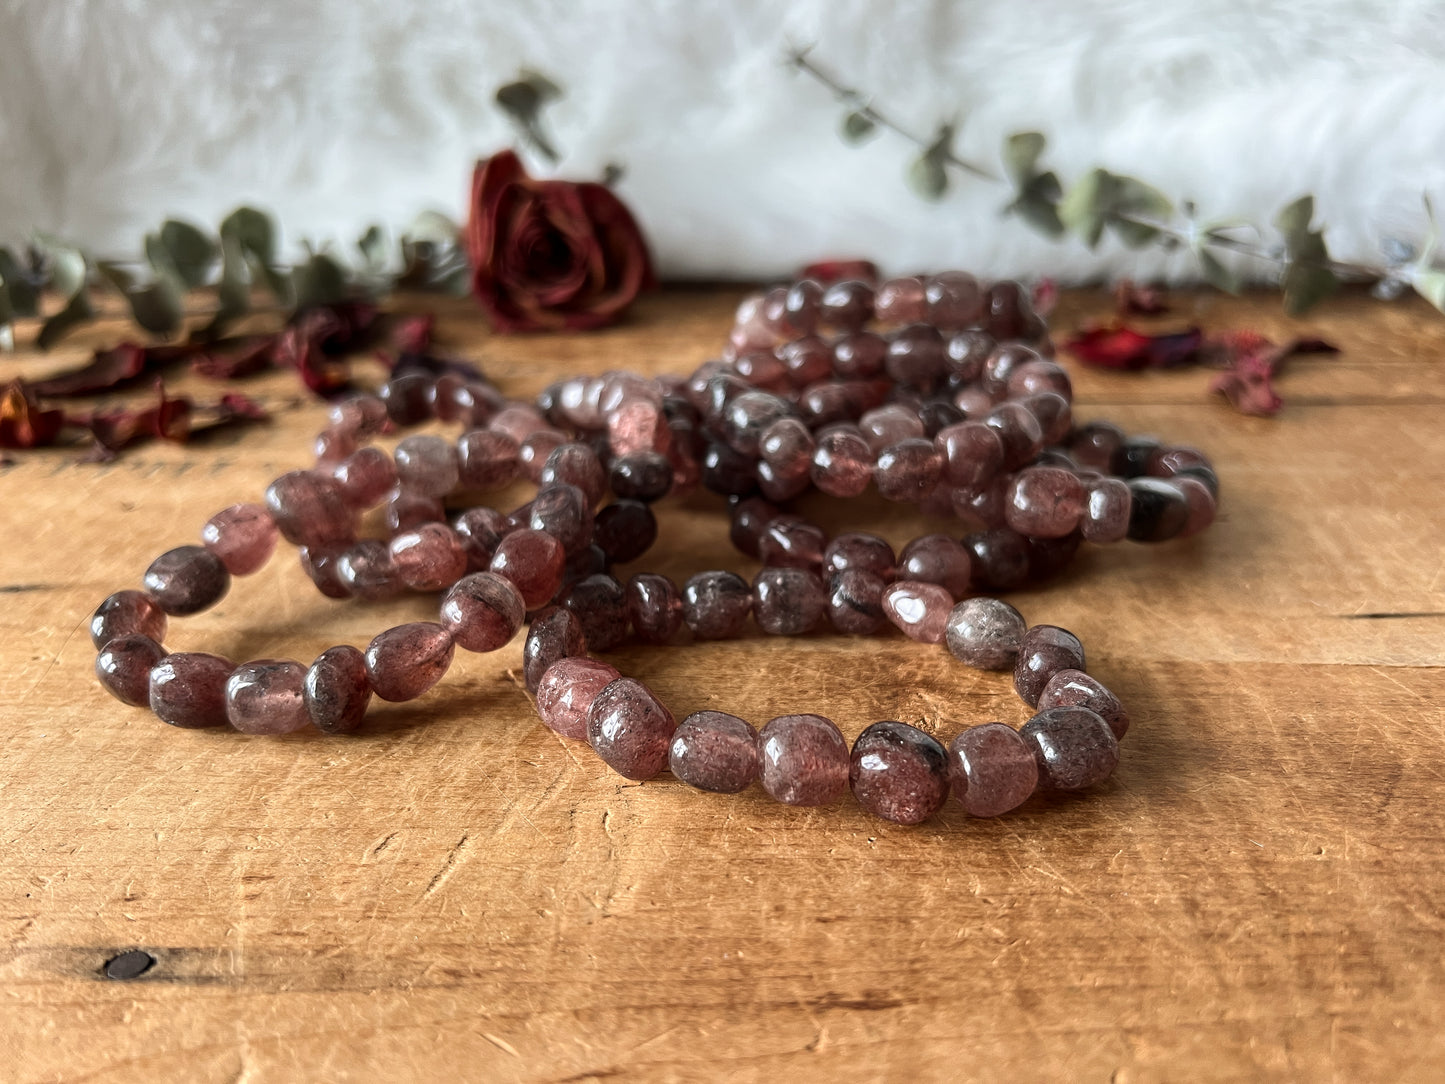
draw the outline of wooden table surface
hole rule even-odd
[[[22,455],[0,474],[0,849],[0,1078],[17,1081],[736,1080],[1439,1080],[1445,1072],[1445,767],[1445,668],[1445,320],[1421,304],[1344,297],[1300,325],[1277,313],[1277,299],[1179,295],[1165,323],[1323,334],[1344,353],[1299,359],[1280,383],[1289,405],[1276,420],[1246,419],[1204,394],[1207,372],[1128,375],[1075,369],[1078,413],[1208,449],[1224,481],[1220,520],[1186,543],[1089,549],[1063,581],[1012,598],[1030,620],[1074,628],[1088,646],[1091,670],[1121,695],[1135,719],[1114,781],[1084,798],[1037,801],[1000,820],[970,820],[955,808],[916,829],[870,819],[848,801],[817,811],[692,791],[668,777],[632,784],[541,726],[517,680],[521,638],[494,655],[459,654],[445,682],[419,701],[376,710],[359,736],[274,739],[172,729],[110,698],[92,681],[88,613],[222,505],[255,498],[275,474],[302,465],[325,412],[282,374],[255,383],[276,422],[196,447],[149,445],[101,467],[59,450]],[[735,643],[618,652],[620,667],[651,684],[678,715],[715,706],[757,721],[796,710],[830,715],[850,738],[876,718],[909,719],[949,737],[964,722],[1024,717],[1006,682],[902,638],[770,640],[755,632]],[[584,337],[491,338],[466,303],[444,305],[441,334],[519,394],[566,373],[621,367],[686,371],[717,349],[738,290],[673,290],[644,300],[627,326]],[[292,561],[276,561],[204,616],[171,624],[173,648],[303,659],[432,610],[424,598],[367,606],[321,599]],[[728,549],[720,504],[705,493],[660,513],[664,538],[642,564],[679,577],[710,566],[754,570]],[[904,541],[923,524],[881,503],[817,514]],[[44,373],[121,334],[102,325],[48,356],[0,359],[0,375]],[[1109,309],[1102,294],[1066,294],[1054,321],[1063,330]],[[139,947],[158,962],[130,982],[104,978],[105,961]]]

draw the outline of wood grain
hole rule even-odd
[[[1243,419],[1205,396],[1201,371],[1133,376],[1075,370],[1080,413],[1207,448],[1224,478],[1223,516],[1206,536],[1180,544],[1091,550],[1064,581],[1015,599],[1029,618],[1073,627],[1136,718],[1116,780],[1100,792],[979,822],[952,811],[914,830],[868,819],[849,803],[813,812],[692,792],[669,778],[633,785],[542,728],[514,678],[521,646],[459,659],[445,683],[419,702],[380,709],[358,737],[269,739],[173,730],[106,697],[90,678],[89,610],[224,504],[255,497],[274,474],[301,464],[323,413],[278,375],[255,385],[277,414],[274,425],[194,447],[147,446],[106,467],[77,463],[73,450],[24,455],[0,473],[6,532],[0,548],[0,779],[1,1077],[19,1081],[259,1081],[709,1079],[1439,1080],[1445,1071],[1445,804],[1441,804],[1445,532],[1445,323],[1421,305],[1344,297],[1306,325],[1344,348],[1343,355],[1300,359],[1281,382],[1289,405],[1277,420]],[[618,653],[620,667],[652,684],[678,714],[715,705],[757,720],[802,709],[832,715],[850,736],[876,718],[904,718],[949,735],[964,721],[1023,718],[1002,677],[973,673],[899,637],[861,642],[820,635],[782,644],[756,635],[730,644]],[[688,369],[717,347],[738,290],[693,288],[650,297],[626,327],[584,337],[491,338],[466,304],[445,306],[441,333],[519,393],[571,371]],[[304,659],[430,608],[423,599],[360,607],[320,599],[291,562],[276,561],[208,614],[174,624],[173,647]],[[716,502],[700,496],[663,513],[663,542],[643,563],[679,577],[708,566],[737,567]],[[1276,313],[1276,299],[1181,295],[1161,323],[1257,328],[1280,338],[1304,330]],[[866,501],[862,508],[816,505],[820,518],[908,538],[920,521]],[[3,375],[54,370],[120,330],[103,325],[51,357],[0,360]],[[105,960],[139,946],[158,963],[130,982],[103,978]],[[1104,296],[1066,293],[1056,321],[1064,329],[1108,311]]]

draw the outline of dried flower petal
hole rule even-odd
[[[22,381],[16,378],[0,389],[0,447],[20,449],[52,444],[66,421],[62,410],[44,410],[40,408],[33,390]]]
[[[1164,299],[1164,291],[1158,288],[1140,285],[1129,279],[1122,279],[1115,288],[1116,310],[1120,316],[1137,315],[1155,315],[1169,311],[1169,306]]]
[[[1066,343],[1064,347],[1087,364],[1105,368],[1128,370],[1181,366],[1200,361],[1200,350],[1204,340],[1199,328],[1190,328],[1185,331],[1154,335],[1145,334],[1118,322],[1114,325],[1090,328]]]

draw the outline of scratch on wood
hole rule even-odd
[[[366,853],[363,858],[363,862],[367,861],[376,857],[389,847],[398,834],[397,832],[392,832],[378,840]]]
[[[425,899],[431,896],[447,883],[461,862],[461,857],[470,840],[469,836],[464,835],[450,851],[442,867],[434,876],[420,898]]]
[[[488,1032],[482,1032],[482,1037],[500,1049],[514,1057],[521,1059],[520,1053],[509,1043],[500,1037]]]
[[[52,589],[53,585],[42,583],[22,583],[16,584],[0,585],[0,594],[15,594],[42,591]]]

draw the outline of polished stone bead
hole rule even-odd
[[[520,475],[532,482],[539,483],[548,458],[556,449],[569,441],[568,435],[560,430],[545,427],[532,432],[520,441],[517,461]]]
[[[756,465],[756,476],[759,490],[767,499],[775,501],[788,501],[799,496],[811,488],[811,464],[804,464],[801,469],[795,469],[790,473],[778,469],[766,460],[759,460]]]
[[[432,622],[414,622],[393,627],[377,635],[369,644],[365,653],[369,680],[374,693],[382,699],[395,702],[414,699],[428,690],[443,676],[450,665],[454,654],[454,644],[451,635],[442,625]]]
[[[400,485],[404,489],[427,496],[440,498],[451,492],[457,485],[459,478],[458,452],[455,446],[445,439],[429,434],[408,436],[397,444],[394,455]]]
[[[815,444],[812,434],[802,422],[793,417],[784,417],[773,422],[763,433],[759,443],[759,450],[763,460],[783,475],[807,474],[810,470]]]
[[[1023,537],[1006,527],[997,527],[965,536],[963,543],[970,553],[972,573],[975,586],[990,590],[1007,590],[1020,586],[1027,580],[1029,572],[1029,555],[1027,545]]]
[[[379,398],[385,405],[386,412],[391,421],[398,426],[412,426],[428,419],[432,414],[432,394],[433,378],[427,374],[412,372],[395,375],[380,389]]]
[[[1075,706],[1087,708],[1102,717],[1108,724],[1116,739],[1122,740],[1129,727],[1129,716],[1118,698],[1098,680],[1082,671],[1070,669],[1056,672],[1041,692],[1037,706],[1039,711],[1062,706]]]
[[[1058,706],[1041,711],[1020,729],[1020,736],[1033,752],[1038,766],[1041,787],[1058,791],[1076,791],[1104,782],[1113,772],[1119,760],[1119,744],[1107,722],[1095,712],[1081,706]]]
[[[945,362],[949,375],[950,383],[956,386],[970,384],[980,379],[986,361],[997,345],[992,337],[980,329],[970,329],[951,335],[945,343]]]
[[[1000,341],[1016,339],[1026,330],[1031,313],[1028,299],[1022,287],[1016,281],[1002,280],[992,284],[985,293],[984,312],[984,324],[990,334]]]
[[[394,597],[402,593],[404,587],[387,544],[375,539],[364,539],[349,547],[336,560],[336,578],[350,596],[367,601],[376,601]]]
[[[917,437],[903,440],[884,449],[878,456],[874,472],[874,479],[881,495],[886,499],[900,501],[920,501],[930,493],[938,483],[943,470],[943,457],[929,438]]]
[[[440,499],[406,490],[399,490],[388,500],[384,513],[384,520],[391,536],[431,523],[441,523],[446,521],[445,507]]]
[[[784,390],[787,386],[787,373],[785,365],[773,350],[758,350],[743,355],[737,358],[733,367],[738,376],[756,388],[767,390]]]
[[[690,786],[715,793],[738,793],[760,777],[761,761],[757,731],[743,719],[723,712],[701,711],[688,716],[677,727],[670,744],[668,765],[673,775]]]
[[[350,598],[350,591],[340,578],[339,572],[340,558],[344,551],[332,548],[319,548],[301,547],[298,552],[300,564],[303,570],[325,597],[336,599]]]
[[[683,623],[683,604],[681,594],[672,580],[662,575],[647,573],[633,575],[626,586],[628,616],[636,637],[646,644],[667,644],[675,638]]]
[[[620,457],[613,462],[610,477],[612,492],[621,499],[634,499],[649,502],[656,501],[667,495],[673,484],[673,466],[666,456],[658,452],[642,451]]]
[[[594,528],[593,513],[582,490],[568,483],[555,483],[540,489],[530,508],[529,525],[532,529],[547,532],[557,539],[567,553],[574,553],[586,547],[591,541]]]
[[[603,761],[626,778],[640,780],[652,778],[667,766],[671,740],[676,726],[673,716],[644,684],[625,677],[612,681],[595,696],[587,715],[587,740]]]
[[[821,579],[815,572],[799,568],[767,567],[758,572],[753,584],[753,615],[761,630],[772,635],[799,635],[812,629],[820,622],[829,597]]]
[[[885,539],[873,534],[862,532],[845,532],[834,537],[823,551],[822,568],[824,576],[850,569],[859,569],[873,574],[885,581],[892,579],[897,565],[897,559],[891,546]]]
[[[832,346],[832,370],[839,378],[856,379],[873,377],[883,373],[888,353],[888,341],[876,333],[865,331],[860,331],[840,336]]]
[[[595,507],[607,490],[607,475],[596,453],[587,445],[570,441],[560,445],[549,454],[539,477],[540,484],[544,486],[563,483],[575,486],[583,493],[588,509]]]
[[[901,277],[884,281],[877,289],[875,300],[875,316],[881,323],[902,324],[920,322],[927,318],[928,308],[923,279],[917,277]]]
[[[307,670],[303,683],[303,699],[312,724],[323,733],[349,733],[360,727],[372,697],[365,656],[360,650],[349,645],[339,645],[328,649],[316,658]]]
[[[525,616],[525,603],[511,581],[493,572],[477,572],[462,577],[445,594],[440,605],[440,623],[450,633],[455,644],[465,650],[476,652],[487,652],[499,649],[510,641],[520,628]]]
[[[951,271],[936,274],[925,281],[925,298],[929,321],[941,329],[957,331],[977,324],[983,319],[984,293],[977,279],[967,272]]]
[[[953,425],[962,423],[964,416],[947,398],[934,397],[924,401],[916,410],[923,428],[923,434],[933,440],[939,432]]]
[[[1133,477],[1128,483],[1132,499],[1127,537],[1131,540],[1142,542],[1163,542],[1179,536],[1188,524],[1190,511],[1188,499],[1180,486],[1173,481],[1147,477]]]
[[[1090,481],[1086,488],[1086,503],[1080,526],[1084,539],[1097,543],[1110,543],[1120,541],[1127,536],[1132,506],[1132,493],[1127,483],[1117,478],[1102,477]]]
[[[832,371],[833,351],[829,344],[818,335],[811,334],[777,347],[777,353],[783,362],[789,383],[795,387],[801,388],[827,378]]]
[[[1072,427],[1072,409],[1070,401],[1060,394],[1052,391],[1042,391],[1024,397],[1017,402],[1031,413],[1039,424],[1044,445],[1057,445],[1066,439]]]
[[[1019,695],[1029,706],[1036,706],[1043,689],[1054,675],[1063,670],[1086,670],[1084,647],[1073,633],[1053,625],[1034,625],[1027,630],[1020,644],[1014,670],[1014,685]]]
[[[1182,538],[1190,537],[1203,531],[1214,521],[1217,509],[1217,502],[1215,496],[1206,484],[1195,478],[1180,474],[1170,480],[1184,493],[1188,509],[1186,521],[1178,536]]]
[[[560,605],[574,613],[581,623],[588,648],[593,651],[609,651],[620,645],[626,640],[628,629],[627,597],[623,585],[607,573],[597,573],[586,577],[573,584],[560,599]]]
[[[1032,749],[1016,731],[1007,725],[994,722],[968,728],[952,740],[949,746],[951,793],[968,814],[977,817],[994,817],[1015,809],[1033,794],[1038,785],[1039,769]]]
[[[1046,391],[1058,393],[1067,400],[1072,400],[1073,394],[1072,384],[1066,370],[1055,362],[1040,359],[1026,362],[1012,368],[1005,382],[1006,392],[1009,398],[1022,399],[1037,393]]]
[[[149,700],[150,671],[166,656],[165,650],[154,638],[138,633],[116,636],[105,643],[96,658],[94,666],[97,678],[105,689],[124,703],[137,706],[146,706]]]
[[[475,429],[463,434],[457,441],[459,482],[466,489],[485,491],[500,489],[515,480],[519,472],[519,443],[506,433],[488,429]]]
[[[291,733],[307,727],[311,721],[303,698],[303,684],[307,670],[295,661],[264,659],[242,664],[233,671],[226,683],[226,705],[228,718],[233,728],[244,733],[269,735]]]
[[[759,556],[761,539],[769,524],[780,515],[779,507],[757,496],[740,499],[731,509],[729,536],[730,541],[740,552],[755,558]]]
[[[835,801],[847,790],[849,778],[849,749],[842,734],[831,720],[813,713],[778,716],[764,726],[759,735],[762,786],[778,802],[798,806],[822,806]]]
[[[707,447],[701,461],[702,484],[711,491],[727,496],[743,496],[757,489],[756,460],[740,453],[721,443],[713,443]]]
[[[1015,469],[1024,465],[1037,456],[1043,446],[1042,428],[1033,413],[1020,403],[1005,402],[993,408],[984,418],[984,423],[997,432],[1002,442],[1004,451],[1004,468]]]
[[[228,660],[212,654],[179,652],[167,655],[150,670],[148,696],[150,708],[164,723],[183,728],[202,728],[228,725],[226,706],[226,684],[235,665]]]
[[[574,613],[560,606],[550,607],[534,617],[529,628],[523,647],[523,662],[524,680],[528,690],[535,692],[541,679],[549,668],[561,658],[586,655],[588,647],[581,622]]]
[[[734,638],[740,635],[752,607],[752,594],[748,583],[735,573],[718,570],[697,573],[686,581],[683,592],[683,616],[686,623],[696,636],[702,639],[717,639]]]
[[[231,576],[220,558],[203,546],[176,547],[157,557],[147,569],[143,581],[147,592],[168,615],[181,616],[198,613],[220,600],[229,591]]]
[[[1026,622],[1017,609],[1002,600],[983,597],[976,597],[959,602],[949,614],[945,628],[945,642],[950,652],[968,666],[987,670],[1012,670],[1017,660],[1018,652],[1026,631]]]
[[[265,504],[282,536],[295,545],[320,548],[345,546],[350,543],[356,535],[357,510],[348,500],[335,478],[312,471],[291,471],[276,479],[265,491]]]
[[[460,536],[446,523],[429,523],[393,536],[389,545],[389,552],[398,577],[411,589],[421,591],[438,591],[449,587],[465,574],[468,566],[467,552]]]
[[[1126,440],[1124,432],[1111,423],[1095,421],[1079,426],[1071,435],[1068,442],[1068,449],[1080,466],[1104,473],[1112,471],[1113,458]]]
[[[1020,342],[1001,341],[985,361],[981,380],[983,389],[996,396],[1006,396],[1009,376],[1018,368],[1029,363],[1044,360],[1040,353]]]
[[[385,430],[389,423],[385,401],[374,395],[357,395],[333,404],[328,414],[330,425],[334,428],[346,430],[359,438],[374,436]]]
[[[855,497],[865,491],[873,476],[875,458],[866,441],[855,427],[835,427],[823,430],[818,436],[812,462],[811,475],[814,485],[825,494],[836,497]]]
[[[168,622],[165,612],[149,595],[141,591],[126,589],[114,593],[106,598],[95,611],[90,622],[92,644],[99,650],[112,640],[123,636],[141,635],[158,642],[163,641],[167,630]]]
[[[898,329],[889,338],[885,368],[888,375],[896,384],[906,388],[931,390],[941,381],[947,369],[944,339],[938,329],[926,324],[914,324]]]
[[[606,553],[595,542],[575,554],[568,555],[564,568],[563,578],[559,594],[564,593],[581,580],[593,575],[610,571],[610,565]]]
[[[981,422],[964,422],[941,429],[933,440],[944,459],[942,476],[948,483],[959,487],[976,488],[991,482],[1003,467],[1004,445],[998,431]]]
[[[784,322],[778,327],[781,332],[791,335],[802,335],[811,333],[816,326],[821,315],[821,302],[824,291],[823,286],[815,280],[806,278],[798,281],[786,290],[783,305]]]
[[[960,542],[947,535],[933,534],[923,536],[908,543],[899,556],[896,575],[899,579],[940,585],[956,598],[963,596],[970,588],[971,564],[969,553]]]
[[[469,570],[477,571],[489,568],[493,556],[502,538],[517,529],[517,525],[506,515],[494,509],[485,507],[474,507],[459,514],[453,522],[453,527],[466,550]]]
[[[890,621],[910,638],[921,642],[937,643],[942,641],[948,615],[954,605],[953,595],[939,585],[915,581],[899,580],[888,586],[882,594],[883,611]]]
[[[606,555],[609,562],[623,564],[636,560],[648,551],[656,539],[658,531],[656,518],[646,503],[630,500],[619,500],[599,510],[595,520],[594,541]]]
[[[1157,439],[1147,436],[1125,437],[1113,454],[1109,467],[1111,473],[1127,479],[1142,477],[1148,474],[1150,467],[1162,453],[1164,446]]]
[[[786,400],[766,391],[750,390],[731,399],[722,411],[719,427],[722,436],[733,450],[745,456],[755,456],[759,453],[762,433],[778,419],[788,416],[790,408]]]
[[[910,725],[896,721],[881,721],[868,726],[855,740],[850,757],[850,786],[859,805],[866,811],[886,820],[908,825],[922,823],[942,807],[949,793],[949,759],[945,748],[930,735]]]
[[[633,399],[608,412],[606,418],[606,433],[607,447],[598,451],[620,457],[636,453],[653,452],[667,453],[673,442],[673,436],[665,410],[659,397],[657,401]],[[780,372],[782,363],[777,363]]]
[[[357,450],[332,469],[332,475],[345,502],[354,509],[362,510],[379,505],[398,484],[398,477],[394,461],[385,451],[375,447],[366,447]]]
[[[877,574],[854,568],[835,572],[829,577],[827,611],[830,622],[836,631],[847,634],[866,635],[875,632],[886,621],[882,599],[887,582]]]
[[[231,575],[248,575],[261,569],[274,551],[278,535],[275,524],[268,512],[260,505],[245,503],[231,506],[212,516],[202,528],[201,535],[204,546],[218,557]]]
[[[1060,538],[1072,533],[1079,525],[1085,506],[1084,486],[1073,472],[1060,467],[1041,466],[1026,468],[1015,475],[1009,487],[1005,503],[1006,524],[1020,534],[1043,538]]]
[[[546,419],[535,409],[529,405],[513,403],[497,413],[487,424],[488,429],[508,435],[520,445],[536,432],[549,429]]]
[[[550,666],[539,681],[536,692],[537,711],[543,723],[557,733],[575,740],[586,741],[588,713],[597,695],[608,685],[622,676],[615,668],[603,662],[582,656],[568,656],[560,659]]]
[[[793,515],[783,515],[773,519],[764,530],[759,540],[759,556],[765,565],[816,570],[821,567],[822,556],[827,544],[827,537],[820,528]]]
[[[1029,576],[1031,581],[1040,582],[1062,573],[1072,561],[1082,541],[1082,534],[1077,530],[1069,535],[1059,538],[1045,538],[1029,537],[1025,539],[1029,557]]]
[[[499,541],[491,561],[490,571],[507,579],[514,585],[529,610],[537,609],[551,600],[560,586],[567,557],[560,542],[546,532],[525,528],[510,532]]]
[[[820,318],[823,323],[841,330],[855,330],[862,327],[873,315],[874,292],[872,286],[859,280],[845,280],[827,287],[822,296],[820,304]]]

